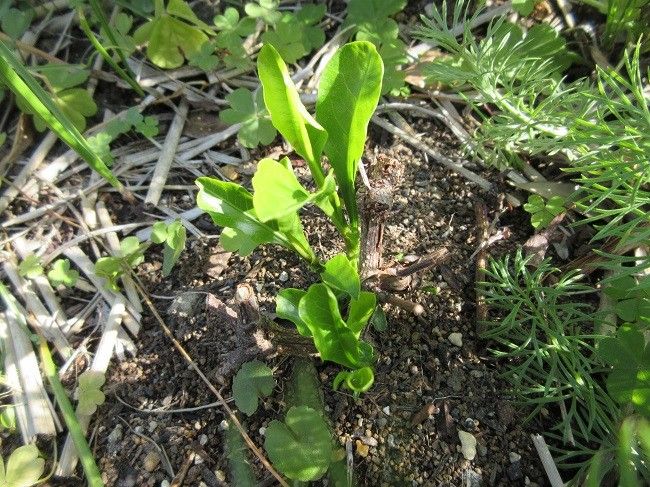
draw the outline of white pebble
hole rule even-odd
[[[259,428],[259,434],[263,436],[265,436],[266,431],[266,427],[263,426]]]
[[[382,409],[382,410],[384,414],[389,415],[390,415],[390,406],[387,406]]]
[[[457,332],[449,334],[448,339],[452,344],[458,347],[462,347],[463,344],[462,339],[462,333],[458,333]]]
[[[521,455],[515,452],[510,452],[509,455],[509,459],[512,464],[513,464],[521,460]]]
[[[282,271],[279,276],[279,280],[282,282],[284,282],[288,281],[289,277],[288,273],[286,271]]]
[[[462,453],[464,457],[468,460],[472,460],[476,457],[477,451],[476,447],[477,441],[475,437],[470,433],[458,429],[458,434],[461,444]]]

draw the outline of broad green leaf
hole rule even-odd
[[[238,139],[240,143],[246,147],[253,148],[260,144],[267,145],[273,141],[277,133],[269,118],[268,114],[264,106],[261,91],[258,90],[255,95],[250,91],[245,88],[239,88],[226,96],[226,100],[230,104],[230,108],[221,111],[219,116],[222,121],[229,124],[241,123],[242,126],[238,133]]]
[[[650,346],[645,344],[644,335],[632,324],[624,324],[618,329],[615,337],[607,337],[600,340],[598,351],[603,360],[613,367],[607,379],[607,388],[612,397],[622,404],[630,403],[643,415],[650,418]]]
[[[326,262],[324,269],[321,275],[322,281],[333,289],[337,291],[346,293],[354,299],[358,299],[361,288],[360,285],[360,278],[357,270],[345,254],[341,253],[336,255]]]
[[[319,479],[324,475],[330,465],[332,454],[332,438],[327,424],[318,412],[306,406],[290,407],[284,423],[276,420],[272,421],[266,429],[264,446],[274,466],[290,479],[305,482]]]
[[[313,284],[299,303],[299,317],[309,328],[313,337],[315,345],[323,361],[328,360],[354,369],[362,365],[359,341],[354,332],[348,328],[341,315],[336,297],[330,289],[324,284]]]
[[[259,75],[263,88],[264,101],[274,126],[303,158],[309,163],[311,171],[315,178],[323,175],[319,160],[328,135],[326,131],[307,111],[302,103],[284,62],[275,48],[268,44],[263,46],[259,53],[257,62]],[[313,174],[316,170],[319,174]]]
[[[301,299],[306,293],[306,291],[293,288],[287,288],[280,291],[276,297],[276,314],[279,318],[288,320],[295,324],[299,333],[304,336],[311,336],[311,332],[308,326],[301,320],[299,313],[299,303]]]
[[[225,432],[225,452],[229,463],[231,485],[239,487],[255,487],[258,485],[249,457],[249,450],[245,443],[241,434],[234,425],[232,421],[228,421],[228,426]]]
[[[43,475],[45,460],[39,457],[39,450],[34,444],[28,444],[17,448],[11,453],[5,467],[4,459],[0,456],[0,486],[5,487],[29,487],[35,485]]]
[[[47,276],[50,282],[54,287],[62,284],[68,287],[74,287],[79,277],[79,273],[76,269],[71,269],[70,262],[68,259],[57,259],[52,265],[52,267]]]
[[[96,262],[94,266],[95,273],[106,280],[109,288],[115,291],[119,291],[119,287],[117,281],[123,272],[123,260],[118,257],[101,257]]]
[[[100,372],[88,370],[79,375],[78,398],[77,410],[79,414],[90,416],[96,411],[97,407],[105,402],[105,396],[101,389],[105,382],[105,376]]]
[[[0,416],[0,428],[12,431],[16,429],[16,416],[15,409],[13,405],[3,405],[1,409]]]
[[[167,13],[174,16],[182,19],[204,30],[210,30],[210,27],[198,18],[190,6],[183,0],[169,0],[167,6]]]
[[[210,215],[216,224],[225,227],[220,238],[221,244],[225,250],[238,252],[243,256],[248,255],[259,245],[266,243],[275,243],[294,250],[311,263],[316,259],[307,241],[299,221],[297,214],[290,215],[278,221],[261,222],[254,212],[252,195],[244,188],[236,184],[222,181],[207,177],[202,177],[195,180],[200,189],[197,198],[197,206]]]
[[[374,46],[368,42],[359,41],[347,44],[338,50],[325,69],[320,81],[316,111],[316,119],[330,135],[324,148],[335,173],[343,199],[349,211],[356,207],[354,184],[359,162],[364,149],[369,121],[377,105],[381,90],[381,82],[383,74],[383,64]]]
[[[522,15],[526,16],[532,13],[534,7],[538,0],[512,0],[512,6],[513,10]]]
[[[20,276],[32,279],[39,276],[43,274],[43,268],[40,261],[39,257],[33,254],[29,254],[18,266],[18,271]]]
[[[257,410],[259,398],[268,396],[272,393],[275,383],[271,369],[265,364],[257,360],[243,364],[233,379],[232,391],[236,406],[241,411],[250,416]]]
[[[158,221],[152,226],[152,230],[150,238],[152,242],[157,243],[155,244],[160,244],[166,241],[167,237],[168,230],[168,226],[166,222],[162,221]]]
[[[252,181],[254,191],[253,200],[255,211],[259,219],[264,222],[285,217],[290,214],[294,213],[307,204],[314,202],[324,202],[335,190],[335,184],[333,178],[326,179],[327,184],[314,193],[310,193],[300,184],[292,170],[289,159],[285,158],[280,162],[270,159],[262,159],[259,163]]]
[[[286,384],[284,392],[285,410],[295,406],[308,406],[325,418],[327,417],[324,404],[324,397],[321,383],[313,361],[309,358],[295,358],[289,380]]]
[[[359,295],[358,299],[352,299],[350,303],[347,322],[347,326],[358,336],[364,328],[368,321],[374,313],[376,305],[376,296],[374,293],[366,291],[361,291]]]
[[[167,228],[167,233],[163,253],[163,260],[162,275],[165,277],[169,275],[173,267],[178,260],[185,247],[186,237],[186,230],[181,221],[177,220],[169,224]]]
[[[143,247],[139,240],[136,236],[129,236],[120,241],[120,249],[119,256],[125,259],[128,264],[132,267],[135,267],[144,261],[144,254]]]

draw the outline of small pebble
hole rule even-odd
[[[356,451],[359,456],[364,457],[364,458],[368,456],[369,452],[369,447],[361,441],[360,440],[356,440]]]
[[[220,481],[223,482],[227,481],[226,480],[226,473],[221,470],[216,470],[215,473],[216,478]]]
[[[265,436],[266,431],[266,427],[263,426],[259,428],[259,434],[263,436]]]
[[[170,483],[167,479],[165,479],[160,483],[160,487],[170,487],[171,484]]]
[[[373,437],[367,436],[365,436],[361,438],[361,441],[366,445],[371,447],[375,447],[378,446],[378,441]]]
[[[389,447],[393,448],[396,446],[395,439],[393,434],[389,434],[387,437],[387,443]]]
[[[385,417],[381,417],[377,419],[377,426],[380,428],[382,428],[386,426],[388,421]]]
[[[219,429],[220,431],[224,431],[228,430],[229,426],[229,425],[228,421],[224,419],[224,420],[221,421],[219,425]]]
[[[522,457],[521,456],[521,455],[515,452],[511,452],[510,451],[509,456],[510,463],[515,463],[520,461]]]
[[[385,415],[390,415],[390,406],[387,406],[382,409],[382,410]]]
[[[157,452],[151,449],[145,456],[143,462],[143,466],[146,471],[151,473],[151,472],[155,471],[160,463],[160,458]]]
[[[449,342],[458,347],[462,347],[463,344],[462,339],[462,333],[458,333],[457,332],[449,334],[448,338]]]
[[[205,446],[208,442],[208,436],[205,434],[201,434],[199,438],[199,443],[201,446]]]
[[[475,437],[470,433],[458,429],[458,434],[461,444],[461,450],[463,455],[466,459],[471,461],[476,457],[477,451],[476,447],[477,441]]]
[[[150,421],[148,425],[148,429],[149,433],[152,433],[157,428],[158,424],[157,422],[152,420],[153,421]]]
[[[284,282],[288,281],[289,277],[288,273],[286,271],[282,271],[279,276],[279,280],[282,282]]]
[[[120,440],[122,439],[123,435],[122,425],[121,424],[117,424],[117,426],[112,430],[107,439],[108,443],[116,443]]]

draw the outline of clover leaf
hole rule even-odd
[[[257,0],[257,3],[251,2],[245,4],[244,8],[247,15],[252,18],[258,18],[264,21],[267,24],[274,25],[281,20],[282,13],[277,10],[280,3],[280,0]]]
[[[216,43],[211,41],[206,41],[201,46],[199,50],[188,56],[188,61],[191,66],[195,66],[207,72],[214,70],[219,65],[220,61],[218,56],[214,55],[216,47]]]
[[[612,367],[606,382],[609,393],[620,403],[631,403],[639,413],[650,418],[650,346],[645,343],[644,335],[634,324],[626,323],[620,327],[614,337],[607,337],[600,340],[598,352],[602,359]]]
[[[277,132],[270,120],[267,112],[265,108],[261,90],[258,90],[255,95],[250,91],[245,88],[239,88],[226,96],[226,100],[230,104],[230,108],[221,111],[219,116],[222,121],[229,124],[241,123],[242,126],[238,133],[238,140],[243,146],[253,148],[260,144],[267,145],[273,141]]]
[[[110,289],[119,291],[117,280],[122,276],[125,271],[138,265],[144,261],[144,247],[135,236],[124,238],[120,243],[120,250],[116,256],[104,257],[99,258],[94,266],[95,272],[99,276],[105,278]]]
[[[545,203],[543,198],[535,194],[529,195],[528,202],[524,206],[525,211],[531,214],[531,224],[535,229],[542,228],[546,228],[555,217],[564,211],[564,199],[559,196],[553,196]]]
[[[35,485],[43,475],[45,460],[39,457],[39,450],[34,444],[29,444],[17,448],[12,452],[5,466],[4,459],[0,455],[0,486],[5,487],[29,487]]]
[[[79,272],[74,269],[71,269],[69,259],[57,259],[52,265],[52,267],[47,276],[54,287],[62,284],[68,287],[74,287],[79,277]]]
[[[147,56],[155,65],[164,69],[171,69],[179,67],[183,64],[185,59],[189,59],[200,51],[202,45],[208,41],[208,35],[204,32],[210,32],[210,27],[199,19],[188,5],[182,0],[169,0],[166,11],[162,12],[157,12],[153,19],[144,24],[135,31],[133,38],[136,44],[147,44]]]
[[[275,386],[275,381],[273,377],[272,371],[267,365],[257,360],[244,363],[235,376],[233,380],[232,390],[235,403],[238,409],[249,416],[255,413],[258,407],[258,402],[260,398],[269,396],[272,392]]]
[[[638,282],[633,276],[625,276],[611,281],[605,286],[604,292],[616,301],[614,305],[614,309],[619,318],[627,322],[634,322],[645,319],[650,321],[650,287],[643,283],[650,283],[650,276],[643,279]]]
[[[262,41],[274,46],[287,63],[293,63],[308,54],[313,50],[323,45],[325,38],[324,31],[315,25],[322,19],[326,11],[326,5],[307,5],[294,14],[284,14],[273,30],[265,32],[262,36]]]
[[[10,7],[13,2],[3,2],[0,6],[0,29],[13,40],[19,39],[29,27],[34,16],[34,10],[30,7],[24,10],[12,7]]]
[[[29,255],[25,257],[19,265],[18,270],[20,276],[25,277],[29,279],[33,279],[43,274],[43,268],[40,261],[39,257],[33,254],[29,254]]]
[[[77,410],[81,415],[91,416],[96,410],[99,405],[103,404],[105,400],[105,396],[101,389],[105,382],[105,376],[100,372],[88,370],[80,375],[78,379],[79,383],[78,390],[78,401]]]
[[[305,482],[319,479],[325,474],[332,460],[332,438],[327,424],[318,412],[308,406],[297,406],[289,409],[283,423],[277,420],[272,421],[266,429],[264,446],[273,464],[290,479]]]

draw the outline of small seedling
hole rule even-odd
[[[10,455],[5,466],[4,459],[0,455],[0,486],[7,487],[29,487],[37,484],[43,475],[45,462],[44,459],[39,457],[39,450],[35,445],[30,444],[16,448]]]
[[[70,261],[67,259],[57,259],[52,265],[51,270],[48,272],[47,276],[51,284],[56,287],[56,286],[63,285],[70,288],[74,287],[79,277],[79,273],[76,269],[71,269]]]
[[[126,238],[120,242],[120,250],[119,255],[115,256],[99,258],[95,264],[95,271],[98,276],[103,277],[107,280],[107,285],[115,291],[119,291],[119,287],[117,281],[121,276],[144,261],[144,254],[145,246],[139,242],[138,237],[132,236]]]
[[[278,316],[292,321],[300,334],[311,337],[323,360],[329,360],[353,369],[372,373],[373,351],[371,346],[359,338],[376,305],[376,295],[361,290],[358,269],[360,242],[360,222],[356,199],[355,180],[360,158],[364,149],[367,127],[380,95],[383,70],[381,59],[373,45],[367,42],[353,42],[338,51],[325,69],[320,83],[315,118],[306,110],[292,81],[285,63],[275,48],[268,44],[263,46],[258,57],[258,71],[262,83],[264,100],[274,126],[307,163],[316,186],[315,191],[310,192],[297,180],[288,157],[278,161],[267,159],[260,161],[252,181],[253,194],[240,185],[206,177],[196,180],[200,190],[197,197],[198,206],[212,216],[214,222],[224,228],[219,239],[224,249],[248,255],[260,244],[275,243],[294,251],[322,276],[323,283],[314,284],[308,290],[288,289],[280,292],[277,304]],[[308,204],[314,204],[330,219],[345,241],[346,251],[323,264],[311,247],[303,230],[298,211]],[[322,154],[327,156],[332,170],[326,175],[321,162]],[[358,386],[359,381],[347,381],[349,385]],[[364,391],[371,380],[367,380],[362,387]]]
[[[20,276],[30,279],[33,279],[43,274],[43,268],[40,259],[37,255],[33,254],[29,254],[18,266],[18,272]]]
[[[305,482],[319,479],[326,473],[332,460],[332,438],[327,424],[321,415],[312,408],[305,406],[299,406],[290,408],[283,423],[277,420],[272,421],[266,429],[264,446],[273,464],[283,473],[291,479]]]
[[[168,276],[176,263],[185,247],[186,239],[186,230],[180,220],[177,220],[168,224],[164,222],[157,222],[153,225],[151,239],[152,242],[158,244],[164,244],[163,255],[163,264],[162,273],[164,277]]]
[[[244,363],[236,375],[233,380],[232,390],[236,405],[239,410],[250,416],[255,413],[258,407],[258,402],[260,398],[269,396],[272,392],[275,386],[275,381],[271,369],[260,361],[256,360]]]
[[[12,6],[12,1],[4,1],[0,6],[0,30],[12,39],[19,39],[30,26],[34,16],[34,12],[33,8],[29,7],[23,10]]]
[[[248,16],[252,18],[259,18],[269,25],[274,25],[282,19],[282,13],[277,10],[280,3],[280,0],[258,0],[255,2],[250,2],[245,4],[245,11]]]
[[[0,418],[0,428],[11,431],[15,430],[16,426],[16,415],[15,411],[14,406],[10,405],[5,405],[1,407]]]
[[[78,399],[77,410],[79,414],[90,416],[96,411],[97,407],[105,402],[105,396],[101,389],[105,382],[105,376],[100,372],[88,370],[79,376],[78,380],[79,384],[77,393]]]
[[[524,206],[525,211],[531,214],[531,224],[535,229],[546,228],[555,217],[565,211],[564,208],[564,199],[559,196],[552,196],[546,203],[541,196],[535,194],[529,195],[528,202]]]

